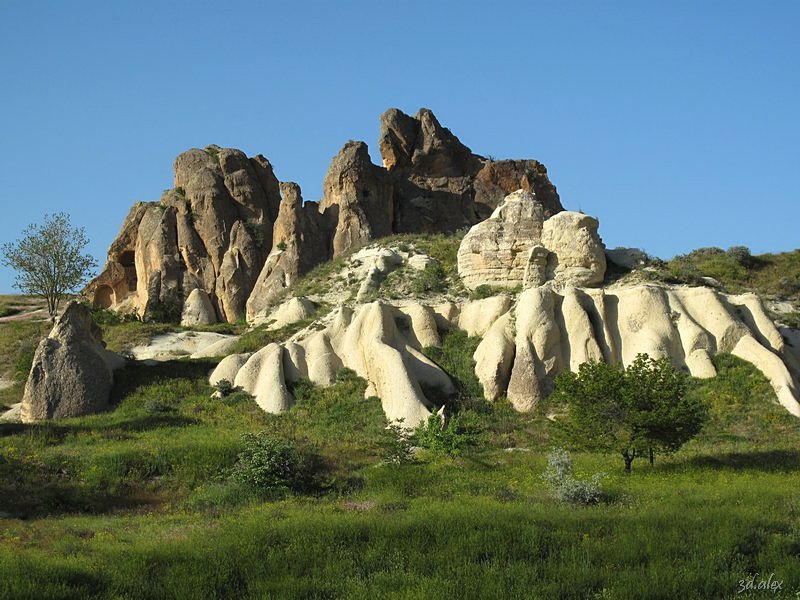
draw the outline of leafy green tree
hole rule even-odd
[[[674,452],[698,433],[707,419],[707,407],[699,398],[687,396],[688,376],[673,367],[668,358],[654,359],[641,353],[627,369],[601,362],[590,362],[580,365],[578,373],[564,372],[557,377],[554,401],[566,405],[568,411],[559,424],[572,442],[587,448],[619,452],[623,457],[626,473],[630,473],[633,460],[644,453],[648,453],[652,464],[655,451]]]
[[[2,245],[3,264],[17,271],[14,287],[26,294],[35,295],[46,299],[50,316],[54,317],[58,310],[60,302],[67,293],[75,292],[88,280],[97,264],[92,255],[82,253],[88,241],[83,227],[71,227],[69,215],[63,212],[52,215],[46,215],[42,224],[31,224],[23,232],[22,239]]]

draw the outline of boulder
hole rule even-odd
[[[273,330],[277,330],[302,320],[310,318],[317,311],[317,305],[312,301],[304,297],[293,297],[281,304],[265,318],[265,322],[269,322],[268,329]]]
[[[25,387],[21,409],[21,420],[26,423],[42,420],[76,417],[99,412],[107,409],[113,381],[113,371],[124,365],[124,359],[105,349],[100,328],[92,321],[91,310],[73,300],[66,307],[48,336],[39,343],[35,353],[31,370]]]
[[[187,327],[202,325],[212,324],[217,322],[216,315],[213,305],[207,293],[203,289],[195,288],[189,295],[186,300],[183,307],[181,319],[181,325]]]
[[[598,234],[598,220],[580,212],[563,211],[545,220],[541,233],[541,244],[549,251],[547,269],[547,279],[552,279],[558,284],[570,286],[589,287],[601,284],[605,276],[606,266],[605,248]]]
[[[457,255],[459,273],[466,287],[474,289],[481,285],[488,285],[512,288],[522,284],[532,247],[540,243],[543,225],[546,217],[545,207],[537,200],[535,193],[519,190],[507,196],[502,203],[492,214],[490,218],[472,227],[462,240]]]

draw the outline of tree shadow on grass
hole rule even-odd
[[[668,464],[663,467],[667,470],[682,469],[688,466],[717,470],[755,470],[767,472],[793,472],[800,471],[800,449],[775,449],[771,450],[742,452],[729,452],[713,455],[701,455],[695,456],[679,463]]]

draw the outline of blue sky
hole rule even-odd
[[[410,113],[425,105],[474,152],[499,158],[536,158],[546,165],[566,207],[598,216],[607,246],[636,246],[663,258],[704,246],[748,245],[755,253],[799,248],[800,38],[800,1],[468,2],[237,2],[117,2],[0,0],[0,202],[0,242],[15,240],[23,228],[49,212],[68,211],[74,224],[84,225],[99,263],[133,201],[157,199],[172,183],[172,161],[182,150],[214,143],[268,156],[280,180],[300,182],[306,199],[318,199],[329,161],[349,138],[366,140],[376,163],[380,113],[392,105]],[[0,293],[12,292],[13,273],[0,269]]]

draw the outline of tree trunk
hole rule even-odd
[[[651,446],[649,449],[649,458],[650,466],[652,467],[654,464],[654,450]]]
[[[631,470],[631,465],[636,455],[636,449],[629,453],[626,449],[622,454],[625,464],[625,474],[630,476]]]

